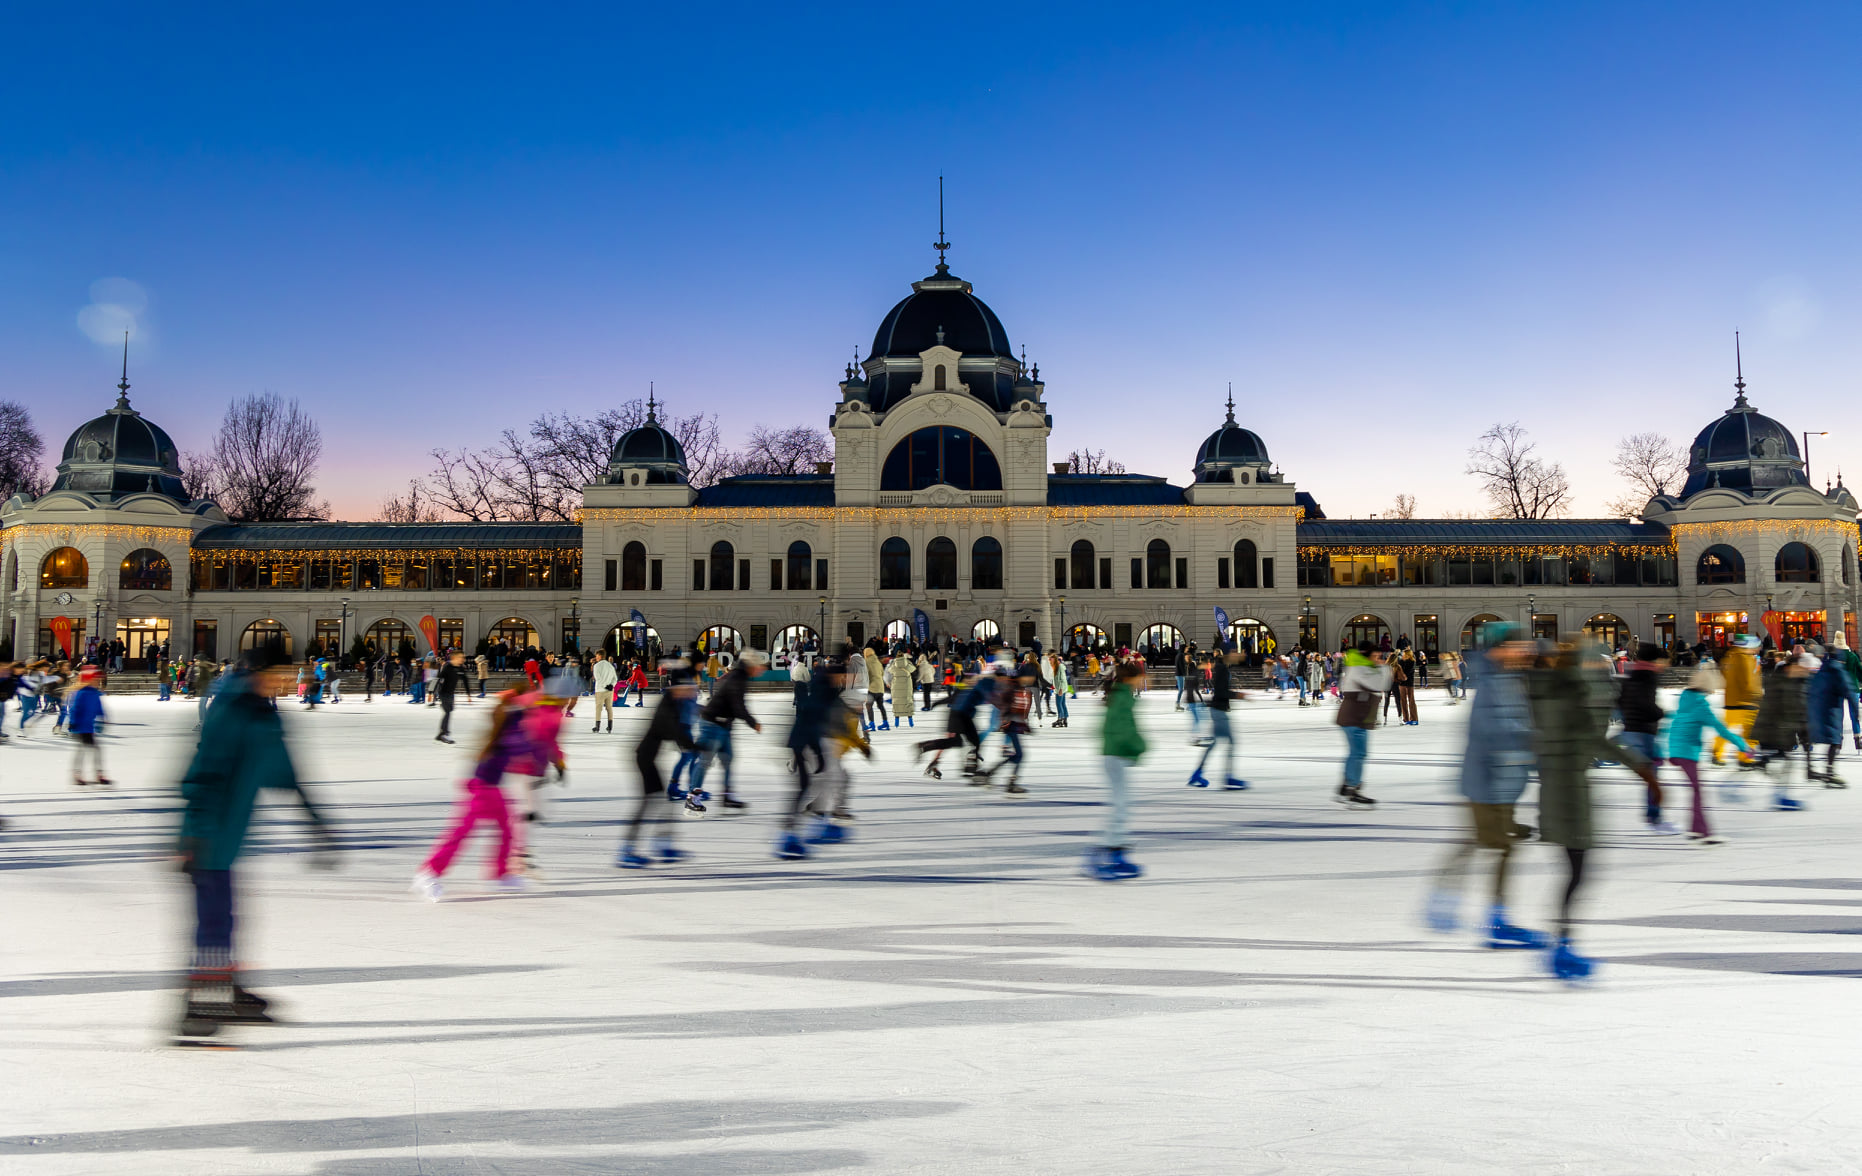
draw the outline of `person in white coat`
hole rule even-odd
[[[603,649],[595,652],[592,676],[595,705],[593,730],[599,732],[602,728],[602,716],[606,713],[607,731],[612,733],[613,703],[619,679],[618,671]]]

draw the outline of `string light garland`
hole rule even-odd
[[[192,528],[135,524],[103,523],[25,523],[7,527],[0,534],[0,546],[15,546],[36,538],[50,538],[64,546],[74,546],[88,539],[123,540],[142,546],[151,546],[161,543],[189,544],[195,533]]]
[[[1332,558],[1395,556],[1454,559],[1467,558],[1542,558],[1579,556],[1594,559],[1600,556],[1631,555],[1641,558],[1677,555],[1674,544],[1618,544],[1508,545],[1504,544],[1374,545],[1356,544],[1335,546],[1301,545],[1298,550],[1301,561],[1314,561]]]
[[[454,547],[393,548],[361,547],[302,548],[198,547],[191,550],[191,558],[198,563],[204,560],[263,559],[270,560],[321,561],[373,559],[386,562],[426,559],[466,558],[527,561],[543,556],[561,559],[579,566],[583,557],[582,546],[526,547]]]
[[[1677,523],[1671,529],[1678,542],[1683,536],[1701,538],[1709,544],[1718,539],[1765,536],[1782,538],[1787,541],[1811,541],[1814,536],[1833,536],[1853,545],[1858,539],[1858,527],[1855,522],[1826,519],[1778,519],[1774,520],[1735,520]]]
[[[1023,507],[898,507],[858,506],[776,508],[764,507],[688,507],[588,508],[576,514],[577,522],[728,521],[771,519],[787,521],[803,520],[824,522],[866,519],[888,523],[919,521],[947,522],[980,521],[1081,520],[1107,518],[1284,518],[1296,521],[1304,517],[1304,508],[1296,505],[1163,505],[1122,507],[1027,506]]]

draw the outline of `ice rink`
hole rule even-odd
[[[193,704],[112,697],[105,749],[118,789],[80,792],[69,784],[69,745],[43,728],[0,749],[0,863],[7,872],[0,1173],[592,1174],[597,1173],[1836,1173],[1862,1171],[1860,793],[1801,790],[1808,812],[1772,813],[1759,786],[1729,804],[1713,771],[1716,818],[1731,845],[1705,850],[1641,833],[1639,784],[1619,768],[1598,772],[1605,829],[1580,942],[1603,962],[1595,985],[1571,990],[1548,978],[1539,953],[1502,953],[1421,928],[1430,876],[1463,817],[1452,785],[1467,712],[1427,693],[1420,727],[1373,731],[1368,813],[1334,805],[1343,742],[1331,714],[1269,697],[1237,705],[1246,793],[1184,788],[1196,752],[1167,692],[1140,708],[1152,751],[1138,771],[1137,882],[1084,880],[1079,855],[1102,821],[1096,702],[1077,699],[1071,729],[1033,734],[1025,800],[920,776],[907,743],[943,731],[942,713],[919,714],[917,731],[877,733],[875,762],[856,766],[855,839],[793,864],[769,852],[791,781],[780,760],[787,696],[754,696],[770,732],[738,740],[745,814],[680,823],[693,862],[636,873],[613,869],[617,824],[636,790],[630,752],[647,710],[627,709],[612,736],[568,723],[569,778],[533,839],[547,884],[524,896],[493,895],[483,882],[484,832],[454,866],[447,902],[420,902],[406,885],[449,815],[485,706],[463,708],[458,748],[433,742],[438,711],[383,699],[285,714],[302,774],[341,823],[341,868],[313,872],[294,808],[266,807],[241,870],[240,953],[254,987],[278,999],[288,1024],[228,1030],[237,1053],[167,1048],[186,951],[188,889],[171,865],[176,780],[192,746]],[[1564,865],[1554,846],[1523,846],[1514,884],[1517,921],[1545,926]]]

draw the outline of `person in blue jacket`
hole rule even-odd
[[[76,742],[73,760],[74,783],[80,786],[94,785],[105,788],[112,787],[111,782],[104,774],[101,751],[96,741],[98,726],[104,719],[101,690],[102,672],[98,666],[86,666],[80,673],[80,686],[67,700],[66,731]],[[96,779],[87,781],[84,776],[84,765],[87,758],[91,760]]]
[[[1834,764],[1843,742],[1842,723],[1844,706],[1855,685],[1850,679],[1843,658],[1834,651],[1819,648],[1815,654],[1822,659],[1807,688],[1806,715],[1810,746],[1806,750],[1807,774],[1811,780],[1822,782],[1826,788],[1838,789],[1847,788],[1846,782],[1836,774]],[[1819,771],[1816,762],[1816,749],[1819,745],[1825,752],[1824,767]]]

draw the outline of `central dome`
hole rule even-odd
[[[1688,476],[1680,494],[1683,499],[1708,488],[1726,488],[1757,496],[1790,485],[1808,485],[1796,436],[1779,422],[1756,411],[1746,400],[1742,378],[1736,385],[1735,405],[1699,432],[1689,451]]]
[[[958,376],[972,394],[999,412],[1006,411],[1016,398],[1013,392],[1021,367],[1012,352],[1006,330],[991,308],[973,294],[972,284],[951,274],[947,265],[940,260],[933,275],[912,284],[912,293],[897,303],[882,320],[876,332],[870,354],[862,365],[869,379],[865,399],[875,411],[883,412],[906,396],[921,377],[920,353],[940,344],[961,353]]]
[[[67,438],[51,489],[80,492],[100,498],[117,498],[138,493],[157,493],[183,503],[190,501],[183,487],[176,446],[167,432],[130,407],[127,395],[129,384],[124,376],[116,406],[80,426]]]

